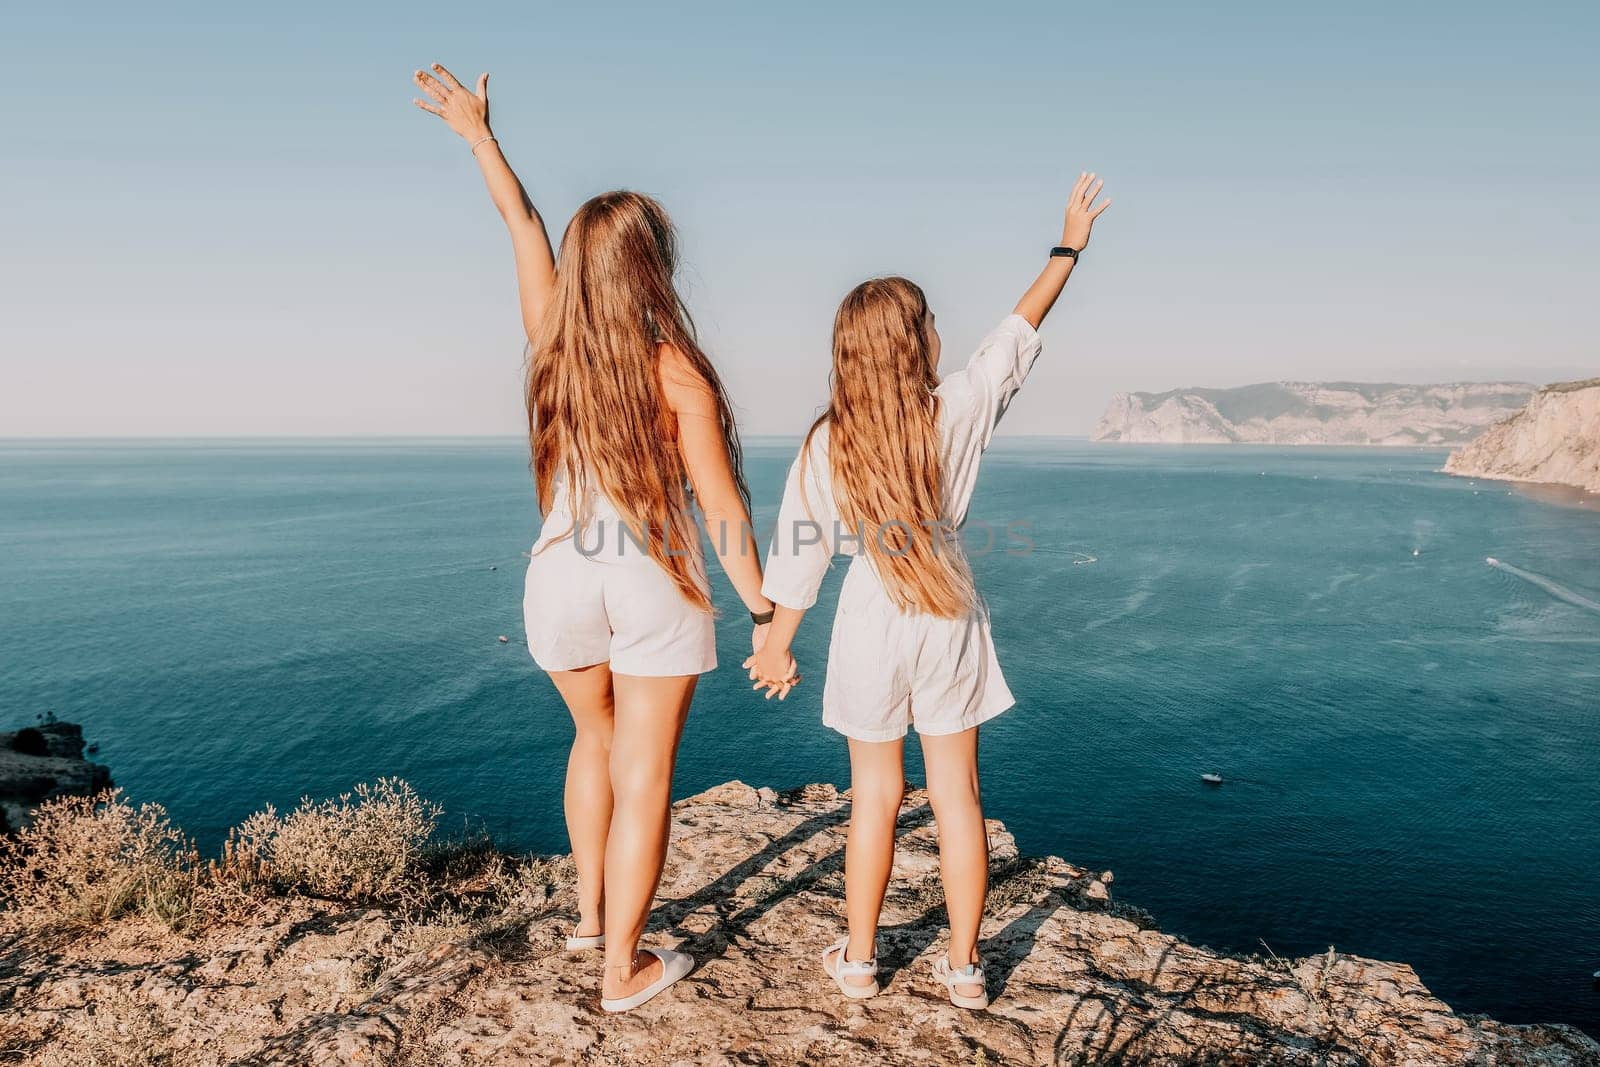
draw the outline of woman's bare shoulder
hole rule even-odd
[[[669,408],[677,414],[691,414],[716,415],[715,393],[710,383],[691,359],[676,346],[668,342],[662,342],[657,345],[658,369],[664,398]]]

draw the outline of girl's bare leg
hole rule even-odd
[[[903,738],[888,742],[849,741],[852,777],[852,806],[846,846],[845,875],[849,941],[844,951],[846,960],[865,961],[874,957],[876,928],[894,860],[896,823],[904,791]],[[853,984],[870,985],[874,978],[857,976],[844,979]]]
[[[613,676],[615,728],[610,756],[610,785],[614,799],[606,851],[605,927],[607,935],[603,997],[617,1000],[639,991],[660,976],[662,966],[658,956],[636,953],[664,864],[670,826],[670,795],[677,748],[698,676],[644,677],[617,674]]]
[[[614,725],[612,679],[609,664],[603,663],[577,670],[549,672],[551,678],[570,711],[576,731],[567,766],[564,795],[565,818],[578,878],[579,920],[575,934],[587,936],[603,933],[605,855],[613,802],[609,766]]]
[[[977,943],[987,889],[988,844],[981,804],[978,773],[978,728],[974,727],[956,734],[921,737],[929,796],[939,835],[940,865],[951,935],[948,957],[951,968],[960,969],[978,960]],[[983,990],[975,985],[957,985],[956,992],[965,996],[982,996]]]

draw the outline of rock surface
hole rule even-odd
[[[0,1045],[24,1063],[341,1064],[1089,1064],[1591,1064],[1600,1062],[1600,1046],[1567,1026],[1510,1026],[1458,1015],[1426,991],[1410,967],[1332,953],[1293,961],[1230,958],[1181,942],[1110,899],[1109,878],[1052,858],[1022,858],[1002,826],[991,823],[994,889],[984,932],[994,1006],[987,1014],[953,1009],[930,976],[930,963],[944,949],[934,830],[924,795],[910,795],[902,814],[902,849],[879,943],[887,991],[869,1002],[846,1001],[818,971],[816,954],[843,930],[842,861],[847,803],[832,787],[815,786],[782,795],[732,782],[677,804],[672,852],[645,944],[680,945],[700,961],[692,976],[633,1014],[608,1017],[597,1005],[600,956],[564,954],[562,940],[573,921],[571,885],[553,886],[544,906],[507,918],[502,930],[460,937],[416,930],[390,912],[301,899],[269,901],[250,920],[182,938],[158,928],[125,923],[45,948],[14,932],[0,943]]]
[[[81,725],[63,722],[49,722],[0,735],[0,834],[26,824],[30,810],[45,799],[66,795],[89,796],[111,786],[109,768],[84,759],[84,740]]]
[[[1443,468],[1447,473],[1481,478],[1549,483],[1573,486],[1590,493],[1600,493],[1600,378],[1550,385],[1539,391],[1522,410],[1492,427],[1467,446],[1452,453]]]
[[[1525,404],[1536,388],[1532,384],[1512,382],[1426,385],[1279,382],[1224,389],[1190,388],[1158,393],[1118,393],[1093,430],[1092,440],[1134,443],[1243,443],[1293,445],[1453,445],[1462,443]]]

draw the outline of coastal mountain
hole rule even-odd
[[[1221,389],[1187,388],[1158,393],[1117,393],[1094,429],[1091,440],[1132,443],[1240,443],[1290,445],[1458,445],[1525,405],[1537,387],[1522,382],[1458,383],[1427,385],[1338,382],[1317,383],[1284,381]]]
[[[1575,486],[1591,493],[1600,493],[1600,377],[1585,380],[1553,384],[1542,389],[1523,408],[1450,455],[1443,469],[1448,473],[1481,478],[1553,483]]]
[[[1366,959],[1332,949],[1302,958],[1225,955],[1161,932],[1146,913],[1111,899],[1111,876],[1053,858],[1024,856],[1001,824],[990,820],[991,885],[984,946],[993,1007],[970,1013],[949,1005],[930,970],[946,946],[935,827],[925,792],[905,797],[895,875],[878,940],[888,989],[866,1005],[837,995],[816,957],[845,928],[842,864],[849,803],[830,785],[782,793],[731,782],[674,804],[670,853],[646,945],[677,945],[698,960],[689,978],[635,1013],[607,1017],[598,1006],[600,954],[564,950],[577,913],[571,861],[516,859],[469,840],[448,854],[394,848],[415,818],[323,804],[292,818],[321,828],[309,835],[259,816],[200,882],[182,872],[157,903],[184,889],[189,901],[180,930],[139,913],[61,929],[57,911],[0,911],[7,966],[0,970],[0,1028],[11,1063],[45,1066],[91,1064],[297,1065],[686,1064],[1268,1064],[1576,1067],[1600,1061],[1600,1045],[1568,1025],[1511,1025],[1452,1011],[1404,964]],[[404,905],[327,897],[326,872],[402,863],[406,853],[416,856],[390,894]],[[79,815],[66,839],[91,842],[151,822]],[[19,884],[29,894],[55,897],[33,877]],[[55,849],[47,862],[75,869],[71,855]]]

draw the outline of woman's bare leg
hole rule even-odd
[[[579,920],[575,933],[586,936],[603,933],[605,854],[613,803],[609,769],[613,732],[613,682],[608,663],[574,670],[550,672],[550,677],[563,698],[574,721],[576,735],[569,755],[564,794],[565,818],[578,878]]]
[[[948,958],[952,968],[959,969],[978,961],[977,943],[987,889],[988,844],[981,804],[978,773],[978,728],[974,727],[956,734],[921,737],[929,797],[938,829],[941,873],[951,934]],[[982,996],[982,988],[959,984],[955,991],[964,996]]]
[[[903,738],[887,742],[849,741],[852,778],[852,804],[846,844],[845,877],[849,939],[845,951],[845,960],[864,961],[874,957],[877,926],[892,867],[895,848],[895,828],[904,791]],[[847,977],[845,981],[867,987],[874,980],[869,977]]]
[[[611,1000],[629,996],[661,976],[661,960],[650,953],[636,958],[638,941],[643,932],[665,860],[670,824],[670,795],[677,748],[698,676],[646,677],[614,674],[615,726],[610,762],[610,780],[614,801],[606,853],[605,921],[607,934],[603,996]]]

